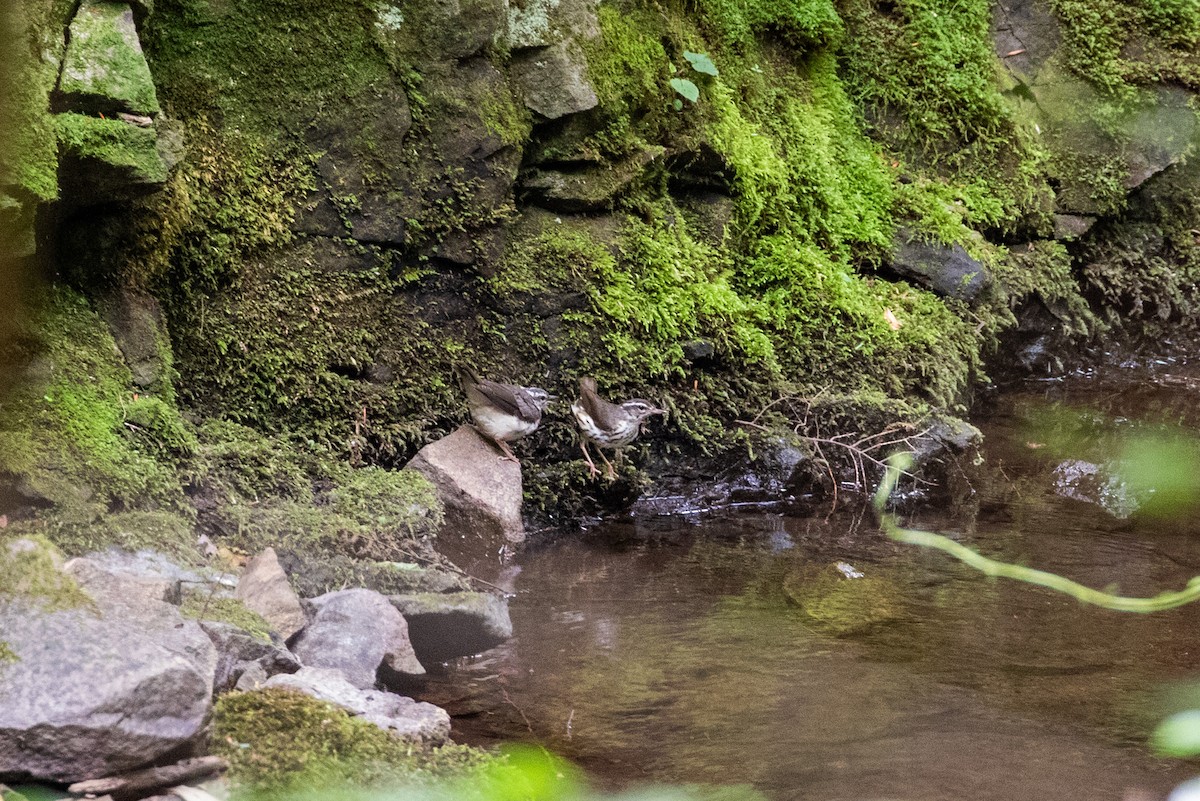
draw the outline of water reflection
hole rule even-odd
[[[1088,607],[1038,588],[988,579],[938,553],[915,550],[886,541],[863,509],[826,518],[743,513],[696,523],[637,521],[615,524],[524,556],[512,609],[517,640],[456,672],[443,689],[461,736],[476,740],[533,739],[579,761],[612,785],[654,781],[752,784],[773,799],[1099,799],[1161,798],[1192,769],[1152,757],[1142,744],[1165,710],[1157,700],[1161,685],[1193,677],[1200,609],[1193,606],[1145,617]],[[966,510],[918,513],[908,523],[952,532],[987,554],[1064,574],[1090,585],[1142,596],[1181,586],[1200,571],[1194,520],[1158,520],[1116,516],[1102,504],[1055,491],[1056,460],[1028,446],[1028,398],[1017,397],[990,411],[988,465]]]

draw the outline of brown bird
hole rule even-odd
[[[579,380],[580,398],[572,404],[571,410],[582,432],[581,448],[593,478],[600,474],[588,451],[587,442],[591,440],[597,447],[597,451],[607,466],[607,476],[611,481],[616,478],[615,469],[603,452],[603,448],[617,449],[634,441],[640,432],[643,422],[652,415],[665,415],[666,411],[643,399],[632,399],[616,404],[604,400],[597,394],[595,379],[584,377]]]
[[[543,412],[554,397],[542,388],[510,385],[482,378],[472,369],[464,367],[455,367],[460,383],[467,397],[470,412],[475,428],[493,440],[505,455],[502,459],[519,463],[508,443],[530,434],[538,428]]]

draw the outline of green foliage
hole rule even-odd
[[[271,689],[247,693],[231,693],[221,696],[214,705],[213,750],[230,761],[229,777],[239,790],[253,792],[255,798],[295,798],[307,792],[320,792],[322,797],[338,787],[356,787],[360,791],[402,784],[418,786],[461,776],[473,776],[496,760],[482,751],[462,746],[424,747],[396,738],[382,729],[339,708],[294,691]]]
[[[1181,758],[1190,758],[1200,754],[1200,709],[1190,709],[1172,715],[1158,725],[1152,735],[1151,744],[1155,751],[1165,756]]]
[[[682,55],[696,72],[715,77],[719,76],[719,72],[709,55],[702,53],[697,53],[685,50]]]
[[[699,101],[699,89],[693,82],[687,79],[677,78],[672,78],[669,82],[672,89],[682,97],[693,103]]]
[[[155,396],[138,394],[125,407],[125,417],[127,425],[159,447],[164,455],[178,457],[194,453],[197,443],[195,435],[181,417],[178,409],[173,405]]]

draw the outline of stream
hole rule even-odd
[[[427,686],[426,696],[454,714],[456,739],[481,745],[516,740],[539,743],[585,767],[597,785],[614,790],[653,784],[749,785],[773,801],[888,799],[982,801],[993,799],[1159,800],[1200,766],[1156,757],[1145,744],[1156,723],[1187,700],[1200,701],[1200,604],[1145,616],[1109,611],[1013,581],[989,579],[944,555],[890,542],[881,535],[868,508],[843,502],[837,509],[792,507],[611,522],[522,554],[512,572],[514,641],[474,659],[450,666]],[[990,556],[1060,573],[1090,586],[1143,597],[1183,586],[1200,571],[1200,522],[1195,512],[1155,518],[1139,511],[1144,500],[1107,470],[1123,436],[1166,424],[1200,431],[1200,370],[1168,360],[1020,386],[983,403],[974,422],[985,432],[985,459],[951,508],[906,514],[904,524],[948,533]]]

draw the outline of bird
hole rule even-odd
[[[471,368],[457,366],[456,371],[463,390],[467,397],[469,409],[475,428],[494,441],[504,454],[500,459],[520,463],[508,444],[530,434],[538,428],[544,411],[555,397],[541,387],[510,385],[482,378]]]
[[[580,398],[571,404],[571,410],[582,432],[581,447],[593,479],[600,472],[593,462],[586,445],[589,441],[597,445],[597,451],[607,466],[607,478],[615,480],[615,469],[603,452],[602,448],[616,449],[632,443],[640,433],[643,422],[649,417],[655,415],[665,415],[666,411],[643,399],[636,398],[615,404],[601,398],[597,393],[595,379],[583,376],[579,381]]]

